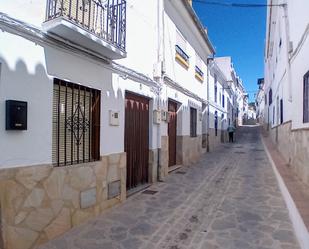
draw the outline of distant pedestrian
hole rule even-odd
[[[229,142],[232,142],[233,144],[234,140],[234,133],[236,129],[235,128],[233,125],[229,125],[227,129],[227,131],[229,135]]]

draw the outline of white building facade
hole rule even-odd
[[[73,0],[23,1],[4,2],[0,7],[0,45],[0,69],[0,132],[0,219],[2,224],[0,246],[9,249],[29,249],[56,237],[126,199],[127,195],[167,176],[169,172],[182,165],[189,165],[197,161],[203,153],[226,141],[225,132],[228,124],[236,122],[238,105],[236,95],[239,85],[230,80],[213,60],[214,49],[204,29],[188,1],[182,0],[150,0],[80,1]]]
[[[286,160],[293,168],[298,176],[307,184],[309,183],[309,169],[308,165],[309,155],[308,145],[309,111],[309,90],[308,81],[309,62],[306,56],[309,51],[309,42],[308,38],[309,28],[309,18],[305,11],[309,8],[309,1],[292,1],[288,0],[283,3],[276,1],[268,1],[269,4],[279,4],[279,6],[269,7],[267,14],[267,26],[265,56],[265,104],[264,119],[267,127],[274,142]]]

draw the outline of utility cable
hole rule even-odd
[[[233,3],[221,2],[202,0],[193,0],[193,2],[209,5],[213,5],[227,7],[247,8],[256,8],[273,7],[285,7],[286,5],[285,3],[281,4],[255,4],[237,3]]]

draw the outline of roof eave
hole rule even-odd
[[[196,25],[199,30],[205,41],[208,46],[211,53],[211,54],[215,54],[215,50],[214,47],[211,42],[209,38],[207,33],[206,33],[205,29],[202,24],[193,8],[187,0],[182,0],[183,3],[185,7],[189,13]]]

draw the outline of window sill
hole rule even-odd
[[[102,161],[101,156],[100,159],[93,160],[84,162],[80,161],[81,162],[73,162],[73,164],[66,164],[62,163],[58,165],[57,163],[53,163],[52,166],[56,168],[76,168],[88,166],[93,165],[95,163],[100,163],[98,162]]]
[[[195,73],[195,78],[202,83],[204,82],[204,78],[200,75],[197,73]]]
[[[188,70],[189,66],[189,62],[184,59],[181,55],[176,52],[175,60],[182,66],[187,70]]]

